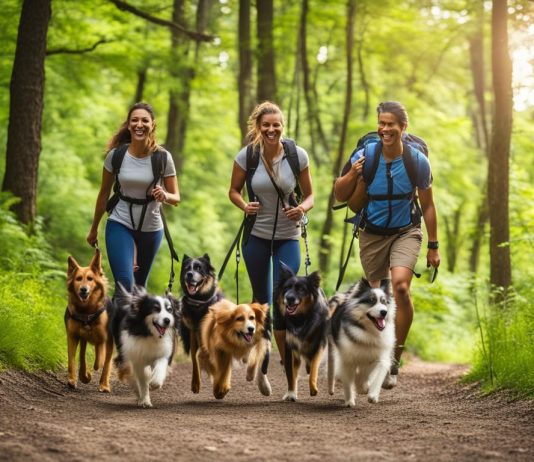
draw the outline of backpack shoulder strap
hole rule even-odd
[[[113,173],[117,176],[118,176],[123,160],[128,148],[128,144],[124,144],[122,145],[117,147],[114,152],[112,156],[111,163],[112,163]]]
[[[154,152],[151,158],[152,170],[154,178],[154,184],[161,179],[163,179],[166,168],[167,160],[167,156],[165,151],[158,150]]]
[[[381,150],[382,150],[382,142],[376,142],[378,143],[369,144],[365,146],[364,154],[366,159],[363,170],[363,178],[368,188],[374,180],[379,163]]]
[[[295,141],[291,139],[287,138],[282,141],[285,154],[292,171],[298,183],[298,179],[300,174],[300,165]]]
[[[260,153],[259,150],[259,144],[254,150],[252,144],[248,144],[246,152],[246,184],[248,196],[250,201],[255,201],[255,196],[252,187],[252,179],[259,164]]]
[[[416,155],[413,150],[409,143],[403,142],[403,154],[402,159],[408,176],[414,190],[417,187],[418,181],[417,162]]]

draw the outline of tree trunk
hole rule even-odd
[[[46,42],[48,26],[51,15],[51,0],[24,0],[21,11],[16,50],[10,86],[10,111],[8,129],[5,173],[2,190],[11,192],[16,196],[21,198],[21,202],[14,206],[14,211],[21,222],[27,224],[34,222],[36,215],[36,206],[39,159],[41,148],[41,131],[44,91]]]
[[[137,73],[138,81],[137,79],[136,93],[135,95],[134,104],[143,100],[144,90],[145,85],[146,81],[147,71],[147,67],[142,67],[144,68],[139,69]]]
[[[481,2],[475,6],[474,30],[469,39],[470,63],[473,80],[473,87],[476,103],[476,108],[473,115],[473,123],[477,142],[477,146],[483,150],[486,159],[488,159],[490,146],[487,107],[485,99],[486,86],[485,81],[484,48],[484,10],[483,3]],[[470,271],[474,274],[477,272],[480,249],[484,235],[488,217],[487,177],[483,186],[483,194],[477,210],[476,226],[472,234],[469,264]]]
[[[256,2],[257,14],[258,55],[257,78],[257,101],[262,102],[267,100],[276,102],[276,87],[275,64],[273,41],[273,0],[262,0]]]
[[[341,129],[341,133],[339,141],[337,157],[334,164],[333,173],[335,179],[338,175],[341,169],[341,165],[345,152],[345,146],[349,119],[351,110],[352,100],[353,62],[354,34],[354,25],[357,0],[348,0],[347,7],[346,46],[346,60],[347,64],[346,87],[346,92],[343,119]],[[328,199],[327,214],[322,230],[320,243],[319,266],[320,271],[325,275],[327,274],[331,252],[331,244],[330,237],[333,221],[332,207],[334,202],[333,186]]]
[[[167,149],[172,153],[177,172],[181,173],[184,163],[184,151],[190,107],[191,84],[195,76],[195,69],[199,54],[199,41],[194,51],[195,55],[194,61],[190,56],[191,39],[179,30],[174,28],[171,31],[171,53],[173,60],[170,71],[171,77],[175,83],[175,88],[169,92],[169,105],[167,125],[167,136],[165,144]],[[200,1],[197,6],[196,22],[197,34],[203,32],[198,28],[204,28],[207,23],[212,2],[208,0]],[[188,25],[184,13],[185,2],[181,0],[174,0],[172,21],[186,29]]]
[[[502,293],[496,297],[496,301],[502,300],[511,284],[511,269],[509,241],[509,159],[512,123],[513,96],[512,89],[512,65],[508,50],[507,5],[507,0],[493,0],[492,21],[492,62],[493,84],[495,103],[492,136],[488,169],[488,190],[490,225],[490,281],[493,287],[505,289]]]
[[[242,144],[246,144],[247,125],[248,117],[252,110],[252,61],[250,15],[251,9],[250,0],[239,0],[239,23],[238,32],[239,64],[238,87],[239,98],[238,119],[241,134]]]

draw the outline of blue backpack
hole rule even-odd
[[[365,183],[369,186],[373,181],[378,167],[380,154],[382,149],[381,142],[377,131],[372,131],[360,138],[355,149],[351,154],[351,160],[355,153],[364,148],[364,154],[366,158],[363,170],[363,176]],[[416,163],[412,148],[416,149],[428,157],[428,148],[424,140],[414,135],[405,133],[402,138],[404,146],[403,162],[414,191],[418,183]]]

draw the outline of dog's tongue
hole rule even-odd
[[[197,291],[197,285],[189,284],[187,284],[187,288],[188,292],[190,295],[194,295]]]
[[[286,305],[286,310],[289,315],[290,315],[294,314],[298,307],[298,304],[294,304],[296,305]]]
[[[250,343],[252,340],[252,334],[250,334],[246,333],[248,334],[243,334],[243,336],[246,341],[246,342]]]
[[[158,332],[162,337],[165,334],[166,330],[166,328],[161,326],[158,324],[154,323],[154,325],[158,331]]]
[[[375,318],[375,323],[377,327],[379,330],[383,330],[385,327],[385,318]]]

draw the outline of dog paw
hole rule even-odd
[[[139,407],[146,408],[151,408],[153,407],[151,401],[148,397],[144,399],[139,399],[137,403]]]
[[[200,391],[200,384],[192,384],[191,389],[192,392],[196,394],[198,394]]]
[[[382,385],[382,388],[388,390],[394,388],[397,384],[397,380],[398,376],[396,375],[392,375],[388,373]]]
[[[75,380],[68,380],[68,387],[71,389],[75,389],[77,388],[77,384]]]
[[[288,391],[281,400],[291,402],[296,402],[297,400],[297,392],[293,391]]]
[[[310,387],[310,396],[316,396],[318,393],[318,389],[315,387]]]
[[[369,389],[368,385],[358,385],[357,383],[356,388],[356,392],[361,395],[367,395],[369,390]]]
[[[218,399],[222,399],[225,397],[229,390],[229,388],[227,389],[215,389],[213,393],[215,398]]]
[[[106,393],[110,393],[111,391],[111,387],[108,385],[103,385],[101,384],[98,389],[99,392]]]
[[[262,395],[267,396],[271,396],[272,392],[272,389],[269,381],[266,375],[260,372],[257,378],[257,382],[258,388]]]
[[[346,406],[344,407],[355,408],[356,406],[355,400],[346,400],[344,405]]]
[[[255,368],[247,368],[246,376],[246,380],[249,382],[253,381],[255,373]]]
[[[91,382],[92,376],[90,372],[86,372],[85,374],[81,373],[79,375],[79,379],[82,383],[87,384]]]
[[[369,395],[367,399],[368,399],[368,402],[374,404],[378,403],[379,399],[379,397],[374,395]]]

